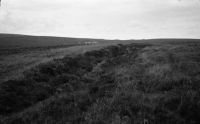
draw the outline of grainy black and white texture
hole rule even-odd
[[[64,124],[68,123],[81,124],[108,124],[112,123],[139,124],[143,123],[154,124],[198,124],[200,116],[200,72],[200,40],[184,40],[173,39],[169,40],[148,40],[132,41],[133,43],[113,45],[100,49],[72,56],[67,56],[44,63],[25,71],[23,78],[5,81],[0,84],[0,119],[2,124]]]
[[[1,5],[0,8],[0,124],[200,124],[200,38],[200,17],[199,12],[200,8],[200,4],[199,0],[169,0],[165,1],[157,0],[56,0],[52,1],[46,0],[0,0]],[[138,38],[144,40],[128,40]]]

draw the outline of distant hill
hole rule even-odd
[[[54,46],[71,45],[80,45],[85,43],[86,42],[100,42],[102,43],[106,41],[99,39],[95,39],[79,38],[74,38],[60,37],[42,36],[31,36],[27,35],[9,34],[0,34],[0,49],[5,48],[16,48],[21,47],[19,48],[36,47],[49,47]]]
[[[0,49],[6,49],[11,48],[9,49],[16,48],[23,48],[46,47],[64,46],[71,45],[84,45],[92,42],[97,43],[117,42],[120,43],[124,42],[128,43],[133,42],[152,42],[150,43],[155,42],[155,43],[160,42],[160,43],[163,42],[181,42],[196,41],[200,41],[197,39],[172,39],[174,38],[168,39],[151,39],[133,40],[110,40],[98,39],[82,38],[78,38],[62,37],[44,36],[33,36],[29,35],[11,34],[1,34],[0,32]]]

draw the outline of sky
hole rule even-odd
[[[160,38],[200,38],[200,0],[3,0],[0,9],[0,33],[12,33],[34,35],[48,35],[53,36],[76,37],[92,38],[115,39],[137,39]]]

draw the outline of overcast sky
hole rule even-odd
[[[200,38],[200,0],[2,0],[2,5],[0,9],[0,33],[17,33],[22,34],[47,35],[73,37],[82,37],[99,38],[116,39],[161,38]]]

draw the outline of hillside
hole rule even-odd
[[[66,56],[62,58],[43,63],[24,72],[24,77],[20,79],[7,81],[0,84],[0,123],[5,124],[139,124],[143,123],[148,124],[200,124],[200,45],[200,40],[172,40],[155,40],[139,41],[129,44],[122,44],[105,47],[99,50],[95,50],[72,56]]]
[[[28,48],[47,47],[51,47],[67,45],[83,45],[85,42],[92,41],[90,42],[94,41],[94,39],[78,38],[73,38],[61,37],[43,36],[31,36],[27,35],[9,34],[0,34],[0,49],[11,48]],[[96,39],[95,40],[97,42],[101,42],[101,43],[105,42],[104,40]]]
[[[41,63],[47,62],[57,58],[61,58],[65,56],[65,55],[80,54],[91,50],[100,48],[117,43],[117,41],[112,41],[96,39],[76,38],[55,37],[39,36],[18,35],[10,34],[0,34],[0,83],[9,79],[16,78],[20,77],[23,71],[27,70],[28,69]]]

